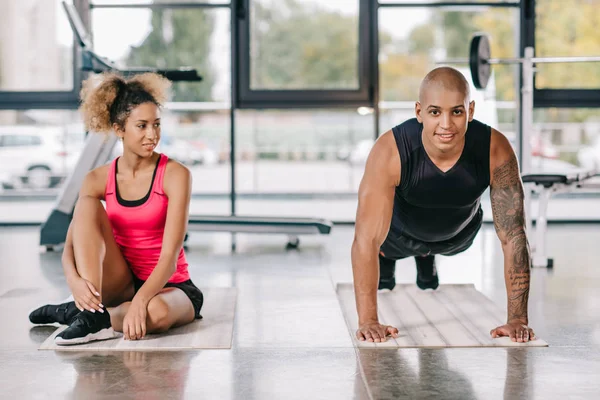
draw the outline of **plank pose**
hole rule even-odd
[[[397,337],[398,328],[379,324],[377,312],[377,290],[395,288],[395,260],[415,257],[417,272],[416,285],[422,289],[437,289],[439,282],[435,262],[435,254],[450,256],[463,252],[470,247],[482,224],[481,196],[489,186],[495,228],[503,249],[508,308],[507,323],[491,330],[491,337],[508,336],[514,341],[525,342],[534,339],[534,332],[528,325],[528,305],[530,274],[530,252],[525,226],[523,188],[516,156],[507,138],[495,129],[474,119],[475,104],[470,99],[469,83],[458,70],[448,67],[439,67],[429,72],[421,83],[418,101],[415,106],[416,118],[409,119],[385,133],[377,140],[369,155],[360,186],[354,238],[351,251],[357,309],[359,320],[358,339],[376,342],[385,341],[387,336]]]

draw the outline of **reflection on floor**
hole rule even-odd
[[[350,249],[353,227],[336,227],[329,237],[303,237],[299,251],[284,251],[284,236],[237,236],[238,253],[230,253],[230,234],[195,234],[190,237],[189,257],[193,279],[205,286],[239,288],[232,349],[173,352],[136,352],[106,353],[38,351],[38,347],[56,328],[32,326],[27,319],[28,311],[40,303],[65,298],[68,294],[60,263],[60,254],[39,252],[37,228],[0,228],[0,317],[3,321],[0,336],[0,383],[2,398],[112,398],[327,399],[445,398],[450,399],[596,398],[599,387],[596,379],[600,373],[600,267],[600,229],[594,225],[561,225],[550,227],[548,248],[555,261],[554,270],[534,269],[532,276],[530,311],[531,327],[551,345],[546,348],[402,349],[374,350],[353,348],[335,293],[336,283],[351,282]],[[499,305],[504,307],[505,295],[501,250],[492,227],[487,224],[470,250],[453,258],[438,258],[440,283],[471,283]],[[416,277],[413,259],[398,262],[398,281],[411,283]]]

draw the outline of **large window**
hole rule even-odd
[[[0,3],[0,13],[3,19],[0,28],[0,91],[70,91],[73,87],[73,37],[64,13],[59,5],[59,0],[5,0]]]
[[[600,43],[597,37],[597,28],[600,23],[600,0],[532,0],[535,5],[535,17],[526,21],[526,42],[534,47],[536,57],[600,56]],[[536,64],[534,103],[535,107],[600,107],[600,62],[583,62],[579,63]]]
[[[414,117],[414,103],[417,99],[419,85],[426,73],[447,59],[468,59],[469,45],[472,35],[477,32],[486,32],[490,37],[492,52],[498,57],[515,57],[517,52],[516,43],[518,35],[518,9],[505,7],[481,8],[473,8],[466,11],[432,7],[423,8],[415,7],[385,7],[379,9],[379,49],[381,112],[380,125],[383,132],[406,119]],[[516,143],[517,130],[518,70],[515,66],[493,66],[493,74],[485,90],[477,90],[472,86],[472,98],[475,102],[475,117],[499,130]],[[452,65],[462,71],[469,82],[473,82],[467,65]]]
[[[2,0],[0,4],[0,12],[2,23],[0,23],[0,109],[63,108],[73,108],[77,103],[75,84],[79,75],[73,68],[74,62],[73,36],[66,17],[59,0]]]
[[[164,112],[163,137],[160,150],[190,166],[194,181],[191,212],[195,214],[229,214],[235,188],[236,213],[273,216],[310,216],[349,221],[355,218],[357,193],[367,157],[377,136],[414,115],[414,104],[423,75],[444,60],[468,57],[470,39],[476,31],[489,34],[493,58],[518,57],[520,41],[520,5],[535,5],[535,26],[524,20],[524,43],[535,44],[536,56],[600,55],[594,29],[598,24],[600,0],[527,0],[459,0],[455,1],[413,0],[284,0],[91,0],[74,2],[78,6],[89,4],[91,8],[79,11],[92,34],[95,53],[125,67],[194,68],[204,79],[199,82],[176,82]],[[24,215],[41,221],[52,207],[83,146],[85,133],[76,109],[81,72],[72,66],[81,62],[68,23],[59,0],[7,0],[0,7],[6,21],[0,30],[0,110],[0,133],[0,201],[1,216]],[[577,168],[599,168],[600,115],[593,101],[598,98],[599,63],[574,64],[537,65],[535,103],[533,132],[529,132],[533,167],[536,171],[565,171]],[[499,129],[518,148],[520,79],[518,65],[494,65],[487,89],[471,91],[477,107],[475,117]],[[11,207],[22,207],[22,199],[36,200],[36,213],[13,212]],[[235,171],[231,165],[231,132],[235,134]],[[467,64],[451,64],[460,69],[471,82]]]
[[[170,68],[189,67],[195,68],[204,79],[200,82],[174,82],[172,102],[230,102],[230,12],[228,8],[105,8],[95,8],[92,12],[92,23],[95,53],[128,67],[156,67],[166,69]],[[129,27],[124,30],[114,29],[115,25]]]
[[[373,143],[374,129],[373,114],[361,109],[347,109],[239,111],[236,115],[236,190],[239,197],[237,202],[239,212],[248,215],[324,217],[336,220],[353,220],[356,212],[356,196],[368,154]]]
[[[76,111],[54,110],[25,110],[21,111],[0,111],[0,223],[11,222],[43,222],[54,205],[52,200],[77,161],[83,145],[85,134],[80,117]]]
[[[600,170],[600,112],[596,109],[573,109],[546,108],[534,110],[534,130],[533,135],[537,140],[537,148],[533,149],[534,153],[544,152],[546,156],[544,160],[537,161],[546,164],[546,168],[566,172],[578,168]]]
[[[191,214],[226,214],[230,213],[229,194],[231,190],[230,145],[231,52],[230,11],[228,7],[196,7],[192,4],[188,7],[170,8],[166,7],[92,8],[92,23],[95,52],[127,67],[156,67],[165,69],[184,67],[194,67],[203,80],[199,82],[173,82],[172,96],[163,116],[161,147],[157,150],[186,164],[191,169],[193,180]],[[130,28],[124,31],[114,30],[114,24],[127,24]],[[199,4],[207,2],[195,1]]]
[[[193,173],[193,199],[190,212],[206,214],[226,214],[230,212],[229,195],[231,188],[229,160],[230,127],[230,7],[197,7],[192,3],[189,8],[128,8],[92,8],[91,15],[95,52],[125,67],[149,66],[163,68],[194,67],[203,78],[201,82],[174,82],[172,95],[163,112],[163,136],[158,150],[186,164]],[[0,112],[0,134],[4,134],[0,171],[2,197],[0,222],[13,215],[20,215],[9,210],[24,199],[37,200],[36,213],[30,213],[37,222],[43,221],[53,206],[56,197],[62,189],[83,148],[85,133],[78,111],[27,110]],[[121,149],[117,143],[112,156],[120,154]],[[44,146],[38,146],[33,143],[41,136]],[[65,18],[64,27],[69,30],[69,25]],[[117,25],[128,29],[113,29]]]
[[[358,47],[359,37],[358,22],[359,0],[321,2],[307,1],[277,2],[265,0],[256,0],[251,2],[250,21],[250,86],[251,90],[294,89],[359,89],[358,63]]]
[[[238,106],[243,107],[275,108],[300,106],[309,108],[325,104],[370,105],[373,99],[373,93],[370,89],[372,73],[371,44],[369,38],[368,20],[370,7],[368,0],[342,0],[330,1],[300,0],[277,1],[271,0],[247,0],[238,2],[237,19],[239,26],[238,47],[239,66]]]
[[[536,0],[535,43],[536,57],[600,56],[600,40],[598,36],[598,27],[600,23],[600,0]],[[536,87],[540,89],[595,89],[600,90],[600,62],[586,62],[571,64],[537,64]]]

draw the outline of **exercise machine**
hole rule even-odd
[[[534,185],[533,191],[538,194],[538,210],[535,231],[528,227],[528,231],[535,232],[532,247],[533,251],[532,264],[533,267],[542,267],[553,268],[554,263],[552,258],[547,257],[546,235],[547,229],[547,218],[548,204],[551,196],[557,193],[564,193],[586,187],[586,181],[596,175],[594,171],[584,171],[565,174],[527,174],[522,176],[522,180],[525,185],[530,184]],[[531,222],[531,217],[527,219]]]
[[[49,250],[64,243],[78,196],[79,190],[87,173],[91,170],[105,164],[111,160],[113,147],[117,141],[116,134],[102,135],[88,134],[81,155],[74,168],[73,172],[67,179],[52,211],[48,218],[41,226],[40,244]],[[216,216],[190,215],[188,223],[188,231],[209,231],[239,233],[255,233],[284,234],[288,236],[287,249],[296,249],[299,245],[299,235],[329,234],[332,228],[332,223],[326,219],[300,218],[283,218],[250,216]],[[93,51],[89,34],[74,6],[63,2],[62,4],[74,34],[78,42],[82,59],[82,70],[95,73],[107,71],[115,71],[125,75],[129,75],[147,72],[156,72],[173,81],[201,81],[202,77],[198,75],[196,70],[188,68],[165,70],[150,68],[126,68],[118,66],[113,62],[100,56]]]
[[[474,86],[478,89],[486,89],[490,77],[492,65],[507,64],[520,64],[522,68],[522,122],[520,130],[522,134],[527,134],[533,131],[533,104],[535,64],[550,63],[567,63],[600,62],[600,56],[562,57],[534,57],[534,47],[525,47],[523,58],[492,58],[489,37],[485,32],[473,35],[469,48],[469,59],[452,59],[441,61],[437,64],[468,64]],[[531,173],[531,150],[528,138],[522,138],[521,165],[522,180],[525,187],[525,193],[524,206],[527,219],[526,223],[528,232],[533,232],[533,219],[531,211],[531,198],[533,193],[537,193],[539,197],[539,203],[535,234],[532,249],[533,257],[531,266],[553,268],[553,259],[546,257],[547,210],[550,197],[555,193],[566,192],[583,187],[588,179],[594,176],[599,171],[583,171],[563,174],[545,173]],[[534,185],[532,190],[528,190],[530,185]]]

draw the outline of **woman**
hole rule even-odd
[[[81,109],[87,129],[94,132],[114,132],[123,142],[123,154],[108,164],[92,170],[85,177],[68,231],[62,261],[64,272],[74,300],[67,304],[42,306],[29,315],[32,323],[60,323],[70,325],[56,337],[55,342],[60,345],[77,344],[117,337],[115,331],[122,332],[125,340],[140,340],[148,333],[156,333],[189,323],[199,318],[204,296],[190,279],[183,242],[187,227],[192,175],[186,167],[154,151],[160,139],[160,109],[171,83],[158,74],[146,73],[127,80],[115,74],[102,74],[98,85],[91,78],[83,84]],[[106,210],[100,201],[106,201]]]

